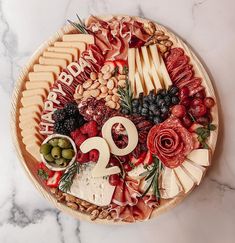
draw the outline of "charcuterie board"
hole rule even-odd
[[[70,214],[76,218],[104,224],[122,224],[143,221],[153,218],[179,204],[195,187],[199,185],[211,163],[216,144],[219,126],[216,96],[210,79],[204,67],[190,47],[176,35],[161,25],[139,17],[121,16],[108,16],[100,17],[90,16],[84,23],[80,19],[65,26],[36,51],[18,78],[12,100],[12,131],[17,154],[28,176],[39,191],[59,209]]]

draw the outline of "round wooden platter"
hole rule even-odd
[[[22,92],[25,88],[25,82],[28,76],[28,72],[32,71],[33,65],[37,62],[43,51],[56,41],[61,40],[64,34],[75,33],[75,29],[70,25],[66,25],[48,40],[41,45],[32,56],[28,64],[23,69],[16,83],[12,98],[11,120],[12,134],[13,140],[18,157],[28,176],[32,182],[42,195],[51,202],[52,202],[55,207],[64,212],[80,220],[86,220],[94,223],[111,224],[127,224],[124,222],[115,222],[108,220],[95,219],[95,221],[91,221],[89,215],[84,214],[74,210],[59,202],[53,197],[49,190],[40,180],[37,175],[37,166],[38,161],[27,152],[24,144],[23,144],[19,126],[19,110],[21,106],[20,100],[22,96]],[[200,61],[191,48],[186,45],[178,36],[165,27],[156,23],[156,28],[164,31],[166,35],[168,35],[173,43],[173,47],[181,47],[190,58],[191,63],[193,66],[195,71],[195,75],[202,78],[202,83],[206,90],[208,96],[213,97],[216,103],[216,98],[213,86],[208,74]],[[161,205],[152,212],[151,219],[163,213],[179,204],[192,190],[186,194],[183,193],[173,199],[165,200],[161,200]],[[219,127],[218,112],[218,107],[216,104],[212,109],[213,125],[214,123],[217,127],[216,131],[212,132],[207,145],[211,148],[212,156],[215,150]],[[133,17],[142,23],[149,21],[149,20],[138,17]],[[105,20],[112,18],[114,16],[97,16]]]

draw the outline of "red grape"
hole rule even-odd
[[[132,169],[131,165],[127,162],[123,164],[123,167],[126,172],[128,172],[132,170]]]
[[[199,98],[194,98],[191,102],[191,106],[195,106],[199,105],[203,103],[203,100]]]
[[[175,105],[172,109],[172,113],[174,116],[179,118],[185,116],[186,112],[186,110],[184,106],[182,105]]]
[[[109,161],[109,165],[112,166],[119,166],[120,164],[117,158],[113,157],[111,157]]]
[[[182,118],[183,124],[186,125],[184,126],[188,128],[189,127],[192,125],[192,121],[188,115],[187,115]]]
[[[210,109],[211,108],[215,105],[215,103],[214,99],[210,97],[206,97],[204,100],[204,105],[208,108]]]
[[[199,104],[191,107],[191,111],[192,115],[196,117],[200,117],[204,116],[207,112],[207,110],[204,104],[202,103],[203,104]]]
[[[202,90],[200,91],[193,96],[196,98],[204,99],[206,95],[205,92],[205,90]]]
[[[203,117],[198,117],[196,120],[199,124],[204,125],[208,125],[210,122],[210,118],[207,116],[201,116]]]
[[[179,96],[181,100],[189,96],[189,91],[188,87],[185,87],[181,88],[179,92]]]
[[[185,106],[188,107],[190,105],[191,101],[192,100],[188,97],[183,98],[180,102],[180,104]]]
[[[118,174],[114,174],[109,176],[109,181],[110,185],[115,186],[117,186],[120,182],[120,176]]]

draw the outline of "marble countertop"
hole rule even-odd
[[[235,81],[234,77],[235,63],[234,53],[235,33],[234,29],[235,23],[235,0],[187,0],[171,1],[147,0],[143,1],[137,0],[49,0],[0,0],[0,112],[0,150],[1,158],[0,181],[0,243],[25,243],[29,242],[40,243],[68,243],[79,242],[86,243],[109,242],[116,243],[123,242],[148,243],[152,242],[199,243],[230,243],[235,242],[235,157],[234,151],[235,143],[235,111],[233,106],[235,102]],[[213,165],[200,186],[181,204],[174,209],[149,222],[123,226],[111,226],[99,225],[78,221],[60,212],[41,196],[31,183],[24,172],[14,150],[10,133],[10,101],[15,82],[22,66],[26,63],[33,51],[45,40],[60,28],[68,18],[75,19],[75,12],[84,18],[89,14],[100,14],[121,13],[146,17],[157,21],[172,29],[191,45],[206,64],[211,73],[219,99],[221,126],[217,149],[213,161]]]

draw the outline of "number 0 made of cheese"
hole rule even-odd
[[[116,116],[111,118],[103,125],[102,130],[102,135],[108,143],[111,153],[115,155],[120,156],[126,155],[130,153],[134,150],[138,143],[138,132],[134,123],[130,120],[124,117],[118,116]],[[113,139],[112,134],[112,129],[113,125],[119,123],[123,125],[128,135],[128,145],[124,148],[118,148]]]
[[[106,167],[109,161],[110,157],[110,151],[109,146],[104,138],[98,137],[87,138],[81,145],[80,148],[81,152],[86,153],[94,149],[98,150],[99,154],[99,158],[96,165],[92,171],[92,173],[91,171],[93,177],[100,177],[109,175],[116,174],[121,172],[119,167],[117,166],[115,166],[107,168]]]

